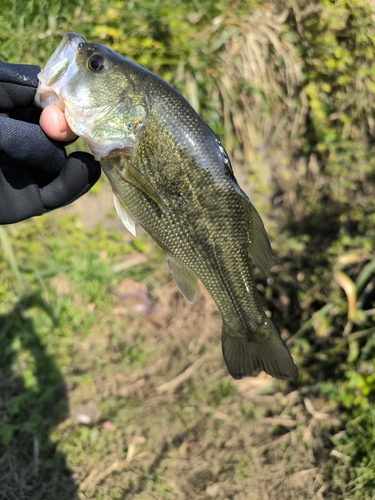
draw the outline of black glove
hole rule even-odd
[[[34,106],[34,99],[38,82],[37,74],[41,69],[37,66],[4,63],[0,62],[0,224],[8,224],[42,214],[70,203],[88,191],[100,177],[100,166],[89,153],[79,152],[66,156],[64,147],[65,143],[55,141],[47,137],[39,126],[40,109]]]

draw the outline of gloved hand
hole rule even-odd
[[[100,177],[100,166],[89,153],[79,152],[67,156],[64,147],[65,143],[55,141],[47,137],[39,126],[40,109],[34,107],[34,99],[38,82],[37,74],[41,69],[37,66],[4,63],[0,62],[0,224],[8,224],[42,214],[70,203],[88,191]]]

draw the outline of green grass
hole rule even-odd
[[[57,213],[0,229],[1,258],[0,263],[0,498],[99,498],[203,498],[258,499],[329,498],[372,499],[375,493],[374,468],[374,400],[375,242],[374,121],[374,15],[372,3],[355,0],[296,2],[219,1],[117,2],[33,0],[16,2],[6,0],[0,15],[0,55],[3,60],[44,65],[65,32],[75,30],[90,40],[99,40],[172,82],[191,102],[223,140],[241,177],[250,180],[249,190],[262,214],[269,214],[267,224],[277,261],[268,279],[256,278],[267,309],[292,351],[301,371],[298,384],[288,386],[263,377],[235,383],[226,374],[220,349],[221,322],[214,305],[202,288],[194,305],[186,304],[173,287],[161,252],[147,236],[129,240],[125,232],[116,232],[100,227],[88,231],[76,216]],[[133,307],[139,300],[151,310],[141,317]],[[98,196],[107,188],[101,181],[89,196]]]

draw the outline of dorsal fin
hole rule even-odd
[[[274,263],[274,259],[269,239],[262,220],[258,212],[248,199],[244,202],[244,208],[246,216],[249,235],[249,253],[254,262],[263,273],[267,274],[273,265]]]

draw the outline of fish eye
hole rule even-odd
[[[88,63],[88,68],[93,71],[97,72],[101,71],[107,67],[105,58],[100,55],[94,55],[89,58]]]

